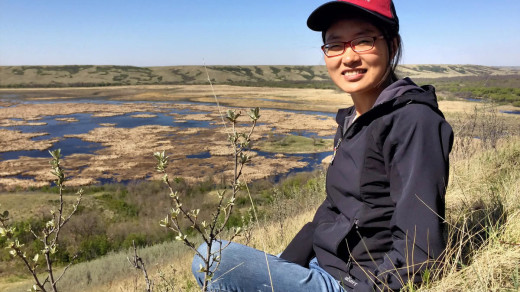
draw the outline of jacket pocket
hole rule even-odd
[[[338,213],[334,221],[325,222],[321,222],[316,228],[313,239],[313,244],[317,247],[326,251],[333,254],[337,254],[340,244],[351,230],[353,225],[346,217]]]

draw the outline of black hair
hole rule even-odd
[[[354,14],[350,13],[343,13],[332,16],[329,27],[334,23],[342,19],[359,19],[371,23],[382,33],[387,45],[389,58],[386,70],[380,84],[382,84],[388,81],[391,83],[399,79],[396,74],[396,68],[401,59],[403,46],[401,37],[399,33],[399,27],[396,25],[391,25],[367,13],[358,13]],[[322,31],[322,38],[324,44],[325,42],[325,36],[328,28]],[[394,40],[396,41],[397,47],[394,52]]]

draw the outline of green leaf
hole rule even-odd
[[[238,118],[241,114],[236,112],[235,110],[228,110],[226,114],[226,119],[227,119],[233,123],[237,123],[236,122]]]
[[[175,240],[180,241],[184,241],[187,237],[186,235],[179,235],[175,237]]]
[[[201,273],[205,272],[205,269],[202,264],[199,264],[199,268],[198,272]]]
[[[226,114],[226,118],[232,122],[234,122],[236,120],[235,116],[235,112],[231,110],[227,110]]]
[[[251,108],[249,112],[249,114],[250,118],[254,121],[258,120],[260,117],[259,112],[259,108],[257,107],[253,108]]]
[[[170,214],[170,215],[172,219],[176,219],[181,212],[182,211],[178,208],[172,208]]]
[[[167,228],[171,226],[170,224],[169,217],[170,216],[166,216],[163,220],[160,221],[160,226]]]
[[[240,156],[240,163],[243,164],[247,163],[250,159],[248,155],[246,154],[241,153]]]
[[[61,149],[58,149],[54,150],[49,150],[49,152],[51,155],[55,160],[59,160],[61,157]]]
[[[46,228],[53,228],[55,227],[55,223],[54,220],[51,220],[46,223]]]
[[[178,192],[171,192],[169,196],[171,196],[169,197],[176,199],[174,198],[178,198]]]

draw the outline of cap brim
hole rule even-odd
[[[339,1],[332,1],[322,5],[313,11],[307,20],[307,25],[311,30],[318,31],[324,31],[328,29],[332,23],[343,17],[357,15],[361,16],[366,15],[375,17],[389,24],[394,25],[396,24],[396,21],[379,14],[371,11],[359,6],[347,2]]]

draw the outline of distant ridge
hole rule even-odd
[[[208,84],[206,72],[204,66],[179,66],[157,67],[78,65],[67,65],[65,66],[0,66],[0,87],[6,88],[27,87],[75,87],[98,86],[136,85],[171,84]],[[263,66],[207,66],[208,73],[215,84],[224,84],[252,86],[299,87],[328,88],[333,87],[325,66]],[[492,67],[472,65],[400,65],[397,70],[400,76],[409,76],[415,78],[435,78],[496,75],[520,75],[520,67]]]

